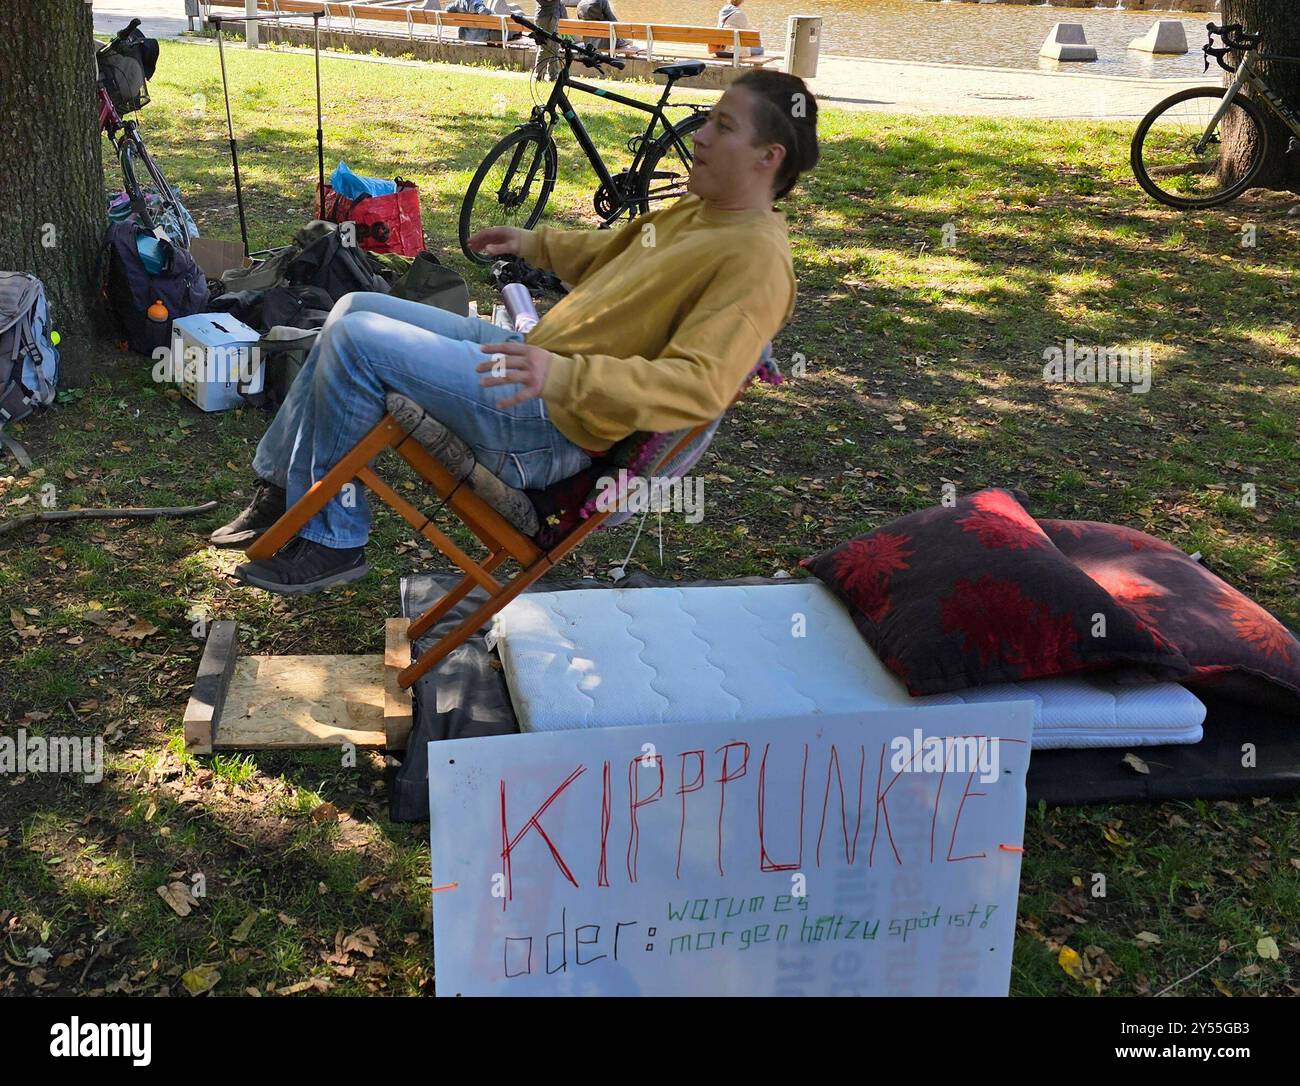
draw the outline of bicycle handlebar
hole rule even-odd
[[[598,67],[607,64],[619,70],[625,69],[625,62],[599,52],[589,43],[578,43],[570,38],[557,35],[545,30],[533,22],[517,14],[512,14],[511,19],[529,29],[531,37],[540,45],[543,40],[549,40],[560,46],[573,59],[578,59],[588,67]]]
[[[127,26],[123,28],[96,50],[97,55],[115,52],[119,42],[126,43],[139,26],[141,21],[139,18],[133,18]]]
[[[1224,58],[1229,52],[1245,52],[1258,48],[1263,38],[1262,32],[1248,33],[1242,24],[1229,24],[1220,26],[1211,22],[1207,24],[1209,39],[1203,50],[1205,57],[1205,69],[1208,70],[1209,58],[1213,57],[1219,66],[1230,73],[1235,73],[1235,67],[1225,63]],[[1217,48],[1212,44],[1216,34],[1225,42],[1223,47]]]

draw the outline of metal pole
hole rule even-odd
[[[237,154],[236,142],[233,132],[233,123],[231,113],[226,70],[224,58],[222,26],[220,16],[215,21],[220,64],[223,86],[223,93],[228,131],[228,136],[233,172],[242,245],[245,258],[249,257],[249,247]]]
[[[320,215],[324,218],[324,209],[323,205],[325,184],[324,175],[322,104],[320,70],[320,19],[323,12],[313,12],[314,30],[316,97],[317,119],[318,181],[318,208]]]
[[[245,34],[247,47],[255,49],[259,46],[258,27],[256,21],[245,21]],[[256,16],[258,12],[258,0],[245,0],[245,13],[250,16]]]

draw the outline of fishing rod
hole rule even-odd
[[[246,218],[237,153],[237,144],[234,134],[223,45],[223,22],[247,23],[310,16],[313,21],[316,109],[316,140],[318,164],[318,202],[323,199],[324,187],[323,119],[320,68],[320,19],[326,15],[326,10],[308,12],[278,13],[247,16],[208,15],[207,20],[216,30],[229,144],[242,243],[245,259],[250,257]]]

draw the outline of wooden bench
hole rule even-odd
[[[512,34],[526,31],[507,14],[482,15],[453,13],[422,7],[423,0],[402,0],[404,7],[394,0],[383,3],[353,3],[324,0],[258,0],[258,12],[307,15],[324,11],[323,29],[333,29],[336,18],[346,20],[355,33],[357,20],[404,25],[413,40],[416,26],[433,27],[439,39],[443,28],[471,28],[491,31],[501,35],[500,40],[473,44],[497,47]],[[698,55],[670,47],[678,45],[700,46],[710,55],[714,49],[731,51],[732,67],[745,65],[760,67],[779,58],[771,53],[756,57],[739,57],[740,49],[762,46],[759,31],[641,22],[609,22],[565,19],[559,21],[559,32],[576,38],[599,37],[609,40],[608,51],[613,54],[617,37],[645,43],[644,59],[653,64],[654,59]],[[244,0],[207,0],[206,7],[245,9]],[[507,44],[532,47],[532,41],[526,38]],[[238,15],[226,15],[228,22],[237,23]]]

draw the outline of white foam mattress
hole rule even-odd
[[[798,581],[785,585],[576,590],[522,595],[497,614],[489,636],[499,651],[516,715],[524,732],[648,724],[692,724],[723,720],[756,720],[909,706],[1029,699],[1035,703],[1034,748],[1039,749],[1195,743],[1201,740],[1205,706],[1179,684],[1119,685],[1100,677],[1047,679],[979,687],[955,693],[912,698],[861,637],[845,608],[819,581]]]

